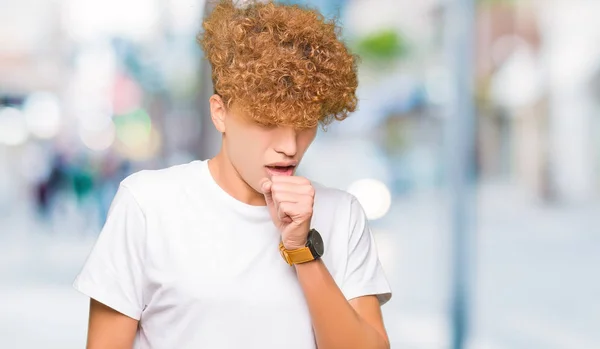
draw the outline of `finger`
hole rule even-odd
[[[293,203],[288,202],[284,202],[279,204],[278,203],[278,208],[277,210],[278,216],[280,220],[281,221],[285,223],[290,223],[293,221],[291,217],[291,212],[293,205]]]
[[[284,202],[297,203],[302,201],[302,194],[284,191],[273,191],[272,193],[272,197],[273,201],[277,204],[283,203]]]
[[[314,195],[314,188],[309,184],[305,184],[283,183],[277,183],[273,182],[271,189],[274,193],[280,192],[284,192],[300,194],[309,195]]]
[[[270,179],[275,183],[286,183],[305,184],[311,184],[310,180],[304,177],[298,176],[274,176]]]

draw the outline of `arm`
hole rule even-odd
[[[340,289],[323,262],[319,259],[294,266],[308,306],[318,347],[322,349],[389,349],[389,343],[382,319],[379,299],[374,295],[389,291],[388,287],[380,267],[372,236],[366,222],[366,216],[355,198],[350,203],[348,254],[348,264],[342,287],[345,285],[345,293]],[[287,251],[303,248],[306,244],[313,211],[315,191],[309,181],[304,178],[292,176],[274,176],[263,181],[261,187],[274,224],[281,232],[283,245]],[[387,300],[392,295],[387,293]]]
[[[123,349],[132,349],[138,325],[138,321],[123,314],[91,298],[90,305],[90,309],[87,344],[86,349],[102,349],[106,348]]]
[[[339,348],[350,349],[387,349],[391,346],[383,323],[379,301],[375,296],[364,296],[347,301],[340,289],[321,260],[295,265],[296,271],[308,305],[312,320],[316,339],[319,349],[335,349]]]
[[[82,270],[72,285],[90,299],[87,349],[123,348],[132,349],[138,325],[144,306],[143,292],[145,285],[144,280],[145,230],[145,216],[131,192],[125,186],[121,186],[114,198],[105,224]]]

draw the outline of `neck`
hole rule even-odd
[[[243,180],[238,172],[232,164],[222,148],[217,155],[208,161],[209,172],[217,184],[228,194],[237,200],[249,205],[258,206],[265,206],[266,204],[264,196],[256,191]]]

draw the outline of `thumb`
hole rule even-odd
[[[269,179],[266,178],[262,180],[261,184],[261,188],[262,192],[265,197],[265,199],[267,206],[272,207],[274,206],[271,189],[272,183]]]

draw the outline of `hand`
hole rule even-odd
[[[263,179],[261,186],[272,220],[281,233],[283,244],[287,250],[293,250],[305,247],[312,217],[315,191],[308,179],[297,176],[273,176],[270,180],[267,178]]]

